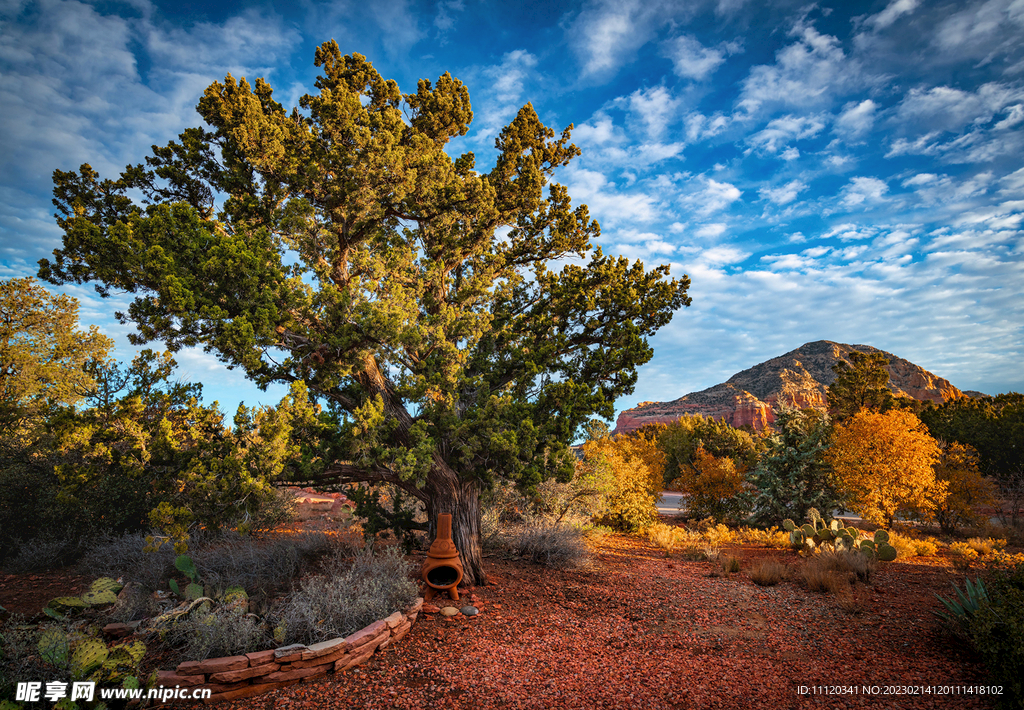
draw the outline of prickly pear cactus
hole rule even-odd
[[[102,577],[95,580],[90,586],[90,592],[100,592],[109,591],[116,595],[118,593],[123,589],[123,585],[116,580],[108,577]]]
[[[55,627],[49,627],[42,634],[37,645],[41,659],[49,665],[60,667],[64,665],[67,661],[72,639],[63,631]]]
[[[81,598],[86,605],[91,607],[109,605],[117,602],[117,594],[107,589],[99,591],[91,590],[83,594]]]
[[[78,611],[83,609],[88,605],[79,597],[59,597],[52,600],[48,603],[47,607],[55,611],[67,613],[73,611]]]
[[[176,568],[194,582],[198,582],[199,576],[198,571],[191,557],[182,553],[176,558],[175,563]]]
[[[101,666],[107,660],[108,650],[102,641],[90,638],[79,643],[75,648],[71,658],[71,671],[73,676],[77,678],[84,678]]]
[[[117,684],[137,673],[139,664],[145,654],[146,648],[141,641],[136,640],[131,642],[120,644],[110,649],[107,659],[103,662],[96,674],[98,681]]]
[[[861,551],[874,557],[880,561],[890,562],[896,559],[898,553],[894,547],[889,544],[889,534],[884,530],[880,529],[875,531],[873,538],[860,540],[859,544]]]

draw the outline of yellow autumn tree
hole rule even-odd
[[[743,507],[741,495],[744,489],[746,468],[737,465],[733,459],[727,456],[717,457],[709,452],[702,446],[698,446],[693,455],[691,463],[679,465],[680,476],[672,482],[672,488],[687,494],[690,517],[702,518],[710,516],[720,521],[737,519],[740,515]]]
[[[880,413],[862,410],[843,423],[836,425],[832,444],[826,456],[841,486],[848,494],[851,508],[872,524],[891,525],[897,516],[914,517],[930,517],[935,512],[935,501],[945,496],[946,482],[936,480],[934,468],[940,457],[939,443],[930,436],[925,425],[912,413],[901,409]]]
[[[658,447],[656,434],[652,432],[636,432],[589,441],[582,446],[587,464],[600,469],[611,482],[608,493],[605,497],[603,511],[597,516],[602,522],[621,529],[633,530],[652,524],[656,519],[656,501],[662,489],[664,462],[664,455]]]
[[[979,457],[977,452],[973,447],[955,442],[940,444],[941,454],[935,470],[937,480],[946,483],[945,493],[934,499],[935,507],[934,516],[943,532],[952,533],[962,526],[982,523],[985,517],[979,512],[979,508],[994,504],[996,500],[996,486],[982,474],[978,466]]]

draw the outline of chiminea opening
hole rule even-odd
[[[446,591],[452,600],[459,600],[457,587],[463,576],[463,568],[451,534],[451,514],[440,514],[437,523],[437,535],[428,552],[421,571],[421,576],[427,587],[424,597],[428,603],[437,592]]]
[[[460,577],[458,570],[453,567],[447,566],[435,568],[427,572],[426,581],[432,586],[440,589],[444,589],[458,582]]]

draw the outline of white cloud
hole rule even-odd
[[[726,52],[721,49],[705,47],[694,37],[687,35],[682,35],[670,41],[666,46],[667,56],[672,60],[675,74],[681,77],[702,81],[706,79],[717,70],[719,66],[725,62]]]
[[[893,24],[898,18],[914,11],[920,3],[920,0],[892,0],[888,6],[881,12],[867,19],[867,23],[872,25],[877,30],[886,28]]]
[[[628,62],[632,54],[651,39],[659,23],[664,9],[657,3],[638,0],[599,0],[584,7],[566,30],[577,55],[583,63],[583,76],[604,76],[612,74],[624,63]]]
[[[490,147],[503,128],[514,118],[519,110],[527,101],[525,94],[527,82],[533,77],[537,61],[536,57],[526,50],[518,49],[504,54],[500,63],[478,70],[484,81],[483,97],[474,102],[474,119],[472,129],[472,137]]]
[[[841,205],[848,209],[879,202],[885,200],[884,196],[888,191],[888,185],[882,180],[871,177],[855,177],[842,189]]]
[[[992,51],[1016,40],[1019,47],[1019,34],[1024,23],[1024,9],[1019,0],[990,0],[986,2],[976,3],[950,16],[942,22],[935,35],[935,43],[943,50],[978,56],[989,56]]]
[[[603,173],[576,167],[571,167],[566,173],[566,183],[573,198],[578,203],[586,203],[589,207],[592,215],[603,225],[629,224],[637,222],[645,223],[653,221],[661,215],[657,209],[657,201],[653,196],[638,191],[627,192],[610,183]]]
[[[941,130],[957,132],[970,125],[982,125],[990,123],[997,114],[1008,108],[1013,112],[1012,106],[1024,99],[1024,88],[991,81],[981,86],[975,91],[966,91],[946,86],[937,86],[927,90],[916,88],[911,90],[898,106],[895,120],[902,126],[914,130]]]
[[[748,138],[748,142],[755,147],[770,153],[775,153],[785,148],[791,141],[808,139],[817,136],[825,126],[823,117],[816,115],[794,115],[790,114],[770,121],[766,127]]]
[[[699,208],[702,213],[706,214],[723,210],[733,203],[741,198],[742,192],[735,186],[727,182],[719,182],[710,178],[706,178],[705,189],[702,196],[702,203]]]
[[[679,112],[681,101],[673,97],[665,87],[660,86],[652,89],[639,89],[628,97],[628,103],[631,113],[636,116],[644,127],[648,136],[652,139],[659,140],[666,132],[671,125],[679,120]]]
[[[755,66],[744,81],[738,105],[744,113],[753,114],[763,110],[766,106],[781,105],[808,107],[831,104],[834,96],[869,83],[859,62],[847,57],[836,37],[819,33],[814,27],[799,22],[791,32],[799,40],[776,53],[776,64]]]
[[[777,188],[763,187],[758,192],[761,197],[781,206],[788,204],[794,201],[800,193],[808,188],[808,185],[800,180],[793,180]]]
[[[844,133],[853,138],[860,138],[873,127],[877,111],[879,106],[869,98],[858,103],[852,102],[845,105],[842,112],[835,122],[835,126],[837,130]]]

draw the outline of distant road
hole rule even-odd
[[[657,509],[659,514],[673,516],[682,515],[684,511],[679,510],[679,503],[683,496],[681,493],[663,492],[657,504]]]

